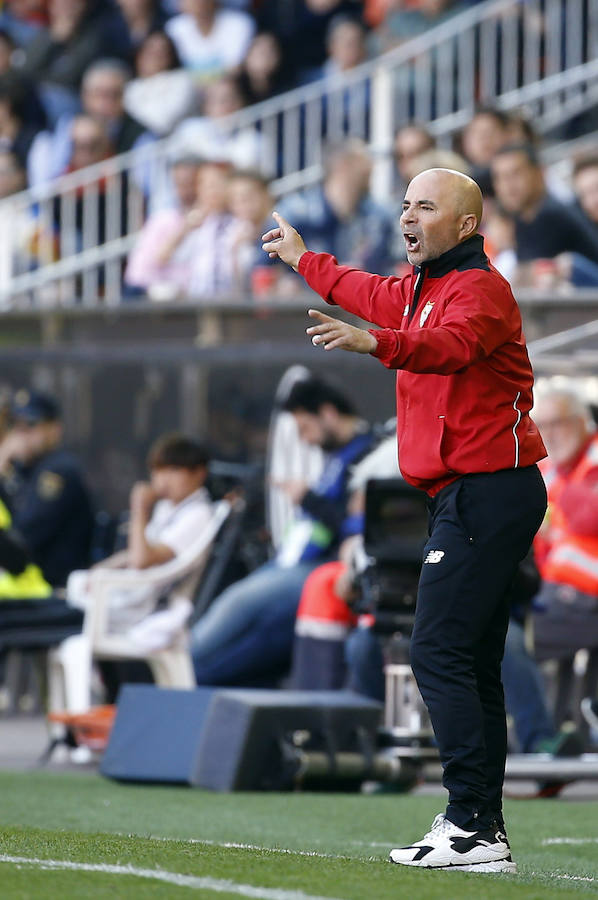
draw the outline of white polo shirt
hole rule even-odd
[[[161,500],[157,502],[145,530],[146,539],[152,544],[160,544],[168,546],[177,557],[201,532],[208,524],[213,514],[213,506],[206,488],[201,488],[190,495],[177,505],[168,500]],[[115,590],[111,593],[108,631],[125,632],[153,612],[159,599],[168,589],[157,590],[153,587],[141,587],[122,590]]]

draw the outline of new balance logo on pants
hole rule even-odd
[[[430,550],[424,560],[424,564],[435,564],[440,562],[444,556],[445,552],[441,550]]]

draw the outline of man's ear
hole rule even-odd
[[[460,231],[462,240],[474,235],[477,230],[479,222],[476,215],[472,213],[463,215],[461,219]]]

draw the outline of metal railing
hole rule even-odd
[[[486,0],[401,46],[344,74],[319,81],[242,110],[218,124],[224,138],[251,133],[262,150],[258,162],[273,178],[273,192],[278,197],[316,182],[321,176],[324,144],[355,136],[368,142],[374,156],[373,193],[383,199],[390,195],[393,178],[392,141],[398,127],[412,121],[427,122],[440,141],[446,143],[465,124],[477,103],[495,103],[506,110],[526,105],[541,133],[598,102],[598,3],[594,0]],[[168,164],[177,147],[176,135],[63,177],[0,202],[0,308],[32,305],[119,304],[123,264],[155,196],[163,196],[168,179]]]

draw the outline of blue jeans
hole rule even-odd
[[[314,560],[283,569],[273,560],[261,566],[245,578],[231,585],[217,598],[194,626],[191,633],[191,651],[197,682],[201,685],[237,685],[280,671],[290,663],[296,613],[305,579],[321,560]]]
[[[363,627],[357,627],[349,634],[345,646],[345,658],[348,676],[347,681],[347,689],[374,699],[383,701],[385,696],[384,662],[379,635],[375,634],[371,628]]]
[[[511,619],[509,623],[501,672],[507,710],[514,720],[516,735],[522,752],[533,752],[539,741],[556,736],[556,730],[545,701],[545,689],[542,676],[534,659],[529,653],[525,645],[523,626]]]

